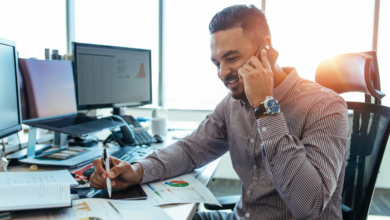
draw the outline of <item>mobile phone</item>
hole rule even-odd
[[[256,54],[256,56],[261,62],[261,58],[260,54],[263,48],[264,49],[265,49],[267,54],[267,58],[271,68],[273,68],[277,59],[279,55],[279,53],[273,48],[265,42],[263,42],[260,46]]]

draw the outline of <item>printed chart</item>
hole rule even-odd
[[[209,190],[205,186],[192,176],[188,174],[182,176],[166,180],[142,185],[145,192],[149,197],[153,205],[175,204],[178,203],[191,203],[195,202],[200,203],[210,203],[220,205],[217,200]]]
[[[173,181],[165,182],[165,185],[173,187],[185,187],[189,186],[189,183],[184,181],[176,180]]]

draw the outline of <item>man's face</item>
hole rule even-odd
[[[239,80],[238,73],[238,69],[242,67],[248,60],[252,56],[256,54],[257,48],[255,48],[251,40],[244,33],[242,28],[234,28],[226,30],[217,32],[211,35],[211,60],[216,66],[218,70],[218,77],[222,80],[225,85],[231,92],[233,98],[242,100],[247,102],[247,98],[245,93],[243,81]]]

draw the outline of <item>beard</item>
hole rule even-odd
[[[234,92],[230,90],[232,98],[237,99],[235,100],[240,100],[246,103],[248,103],[248,100],[245,93],[245,90],[239,91]]]
[[[233,89],[230,89],[228,86],[228,82],[234,80],[239,79],[238,74],[238,72],[235,72],[228,75],[227,76],[223,81],[224,84],[226,88],[230,91],[232,98],[237,99],[235,100],[240,100],[246,103],[248,102],[248,100],[245,91],[244,86],[243,84]]]

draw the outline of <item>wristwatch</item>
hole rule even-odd
[[[256,108],[254,113],[256,118],[256,119],[263,115],[264,114],[272,115],[276,115],[280,113],[280,107],[278,101],[271,96],[267,96],[265,100]]]

